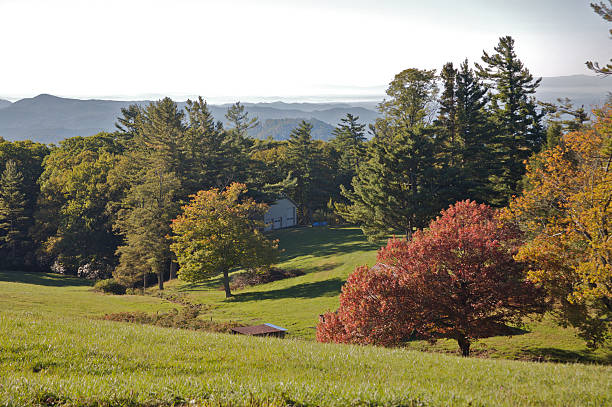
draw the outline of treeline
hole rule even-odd
[[[312,140],[310,124],[304,121],[283,141],[249,139],[247,131],[258,124],[238,102],[227,111],[228,126],[215,122],[203,98],[189,102],[183,112],[169,97],[144,107],[134,105],[122,110],[115,132],[67,139],[55,147],[34,143],[0,141],[0,164],[3,171],[0,183],[0,268],[52,270],[92,278],[114,276],[131,287],[151,275],[157,275],[159,284],[176,272],[175,261],[169,247],[170,225],[190,196],[203,189],[224,188],[234,182],[247,184],[250,197],[267,203],[286,195],[298,204],[299,223],[338,218],[361,225],[365,234],[373,239],[392,232],[410,235],[415,228],[423,227],[442,209],[457,201],[469,199],[499,207],[506,205],[510,197],[521,190],[526,160],[548,143],[553,145],[567,126],[580,126],[587,118],[581,109],[538,104],[533,96],[539,84],[517,57],[511,37],[503,37],[492,53],[484,53],[481,64],[444,65],[438,76],[434,70],[407,69],[397,74],[387,90],[387,97],[379,106],[381,116],[369,130],[350,114],[337,125],[329,142]],[[559,113],[570,114],[573,120],[554,119]]]

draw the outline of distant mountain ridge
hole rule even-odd
[[[133,101],[99,100],[95,99],[86,100],[63,98],[46,94],[42,94],[35,97],[22,99],[13,103],[0,99],[0,136],[8,140],[22,140],[27,139],[47,143],[56,143],[65,138],[76,136],[87,136],[103,131],[114,131],[117,118],[120,114],[121,108],[134,104],[146,105],[151,102],[145,100]],[[261,125],[251,131],[250,135],[257,138],[272,137],[279,140],[288,138],[290,131],[303,119],[312,121],[314,138],[328,140],[331,136],[331,131],[348,112],[359,117],[361,122],[367,124],[373,123],[378,116],[375,106],[377,102],[290,103],[278,101],[277,102],[243,103],[250,116],[258,118]],[[612,90],[612,77],[602,77],[581,75],[558,77],[544,77],[537,93],[538,100],[555,102],[557,98],[569,97],[577,107],[583,105],[589,111],[593,106],[603,104]],[[226,124],[225,113],[230,104],[211,105],[209,107],[214,117]],[[184,108],[185,102],[178,102],[179,107]],[[382,86],[380,100],[384,98]]]
[[[21,140],[28,139],[45,143],[56,143],[67,137],[92,135],[101,131],[114,131],[116,122],[122,108],[134,104],[147,105],[150,101],[126,101],[69,99],[46,94],[42,94],[32,98],[21,99],[0,110],[0,136],[8,140]],[[361,107],[353,107],[347,104],[313,104],[303,111],[290,106],[274,107],[275,104],[244,103],[249,115],[259,119],[260,125],[251,131],[250,135],[257,138],[265,138],[270,137],[280,140],[288,138],[290,131],[298,125],[301,120],[311,121],[313,125],[313,139],[329,139],[334,126],[348,113],[359,116],[361,121],[367,124],[374,122],[378,114],[374,111]],[[215,119],[227,124],[225,114],[229,105],[208,105]],[[185,108],[185,101],[177,103],[180,109]]]

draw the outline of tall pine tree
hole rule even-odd
[[[20,189],[23,182],[23,176],[18,170],[15,161],[9,159],[0,179],[0,252],[4,252],[7,259],[5,266],[15,266],[19,249],[25,236],[26,232],[24,225],[27,218],[24,214],[25,213],[26,199],[25,195]]]
[[[525,171],[524,163],[533,153],[538,152],[545,138],[545,133],[541,124],[542,113],[538,111],[536,101],[533,95],[540,84],[541,78],[536,80],[518,58],[514,49],[514,41],[512,37],[507,36],[500,38],[493,54],[483,53],[482,60],[485,65],[476,64],[479,76],[490,84],[491,90],[489,94],[491,101],[490,107],[494,125],[497,130],[493,142],[497,167],[492,180],[496,191],[492,203],[498,205],[505,205],[511,196],[517,194],[520,189],[520,181]]]
[[[317,187],[314,183],[316,156],[316,148],[311,135],[312,125],[308,122],[302,120],[297,128],[292,131],[289,138],[286,150],[286,167],[288,171],[296,180],[294,189],[291,194],[298,207],[298,219],[301,224],[310,223],[313,207],[311,198],[313,189]]]
[[[337,178],[340,185],[349,186],[352,179],[356,174],[358,166],[365,156],[365,143],[366,139],[364,131],[366,125],[359,123],[359,117],[348,113],[345,118],[341,118],[341,123],[333,130],[332,135],[335,137],[330,141],[338,156],[338,174]]]
[[[423,226],[440,208],[439,172],[436,166],[434,128],[429,125],[437,95],[435,71],[408,69],[398,74],[390,84],[387,93],[390,98],[380,105],[380,110],[383,115],[376,123],[374,137],[367,150],[367,158],[358,168],[357,174],[352,183],[353,191],[342,188],[343,195],[351,202],[347,205],[337,204],[336,208],[339,214],[346,220],[360,224],[365,234],[371,239],[379,238],[390,232],[398,232],[410,235],[415,227]]]
[[[489,204],[492,198],[491,185],[489,177],[495,167],[495,159],[493,155],[493,146],[492,141],[493,131],[486,108],[488,102],[487,89],[470,68],[467,59],[461,65],[456,77],[456,122],[457,136],[460,141],[461,145],[458,161],[462,176],[464,193],[458,200],[469,199]]]

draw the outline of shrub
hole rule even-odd
[[[471,342],[477,338],[498,334],[505,323],[517,322],[527,313],[543,311],[544,307],[540,290],[525,279],[524,266],[514,260],[520,234],[517,229],[500,221],[492,208],[469,201],[459,202],[442,212],[442,216],[431,222],[428,229],[416,232],[410,241],[393,239],[378,254],[379,264],[372,268],[360,267],[351,275],[342,289],[337,315],[325,314],[317,329],[318,341],[389,345],[397,345],[414,335],[433,341],[439,338],[456,339],[463,355],[468,356]]]
[[[110,278],[112,279],[107,279],[98,281],[94,286],[94,290],[105,293],[109,294],[122,295],[126,293],[126,287],[121,284],[114,279]]]
[[[232,290],[238,290],[247,287],[271,282],[275,281],[304,275],[304,272],[297,270],[285,270],[272,267],[272,268],[260,270],[251,270],[237,274],[232,276],[230,286]]]

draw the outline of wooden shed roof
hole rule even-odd
[[[279,332],[285,332],[288,330],[286,329],[272,324],[267,323],[259,325],[233,328],[232,331],[242,334],[247,335],[261,335]]]

